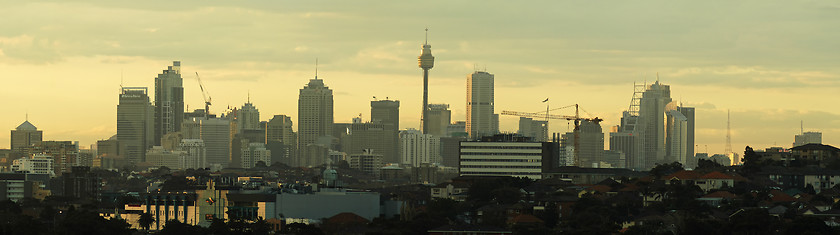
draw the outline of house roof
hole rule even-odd
[[[678,180],[690,180],[697,179],[701,177],[701,174],[697,172],[693,171],[686,170],[682,170],[674,173],[670,175],[664,177],[664,179],[669,180],[677,179]]]
[[[370,221],[354,213],[347,212],[343,212],[333,216],[327,219],[330,223],[342,224],[351,223],[366,223],[370,222]]]
[[[722,173],[720,172],[715,171],[711,172],[701,176],[700,178],[705,179],[733,179],[734,181],[734,177]]]
[[[771,196],[771,200],[774,202],[791,202],[796,201],[796,199],[779,190],[773,190],[771,191],[770,192]]]
[[[809,143],[811,144],[807,144],[791,148],[792,151],[803,151],[818,150],[829,151],[840,152],[840,149],[837,148],[833,146],[814,143]]]

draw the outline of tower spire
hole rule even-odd
[[[428,43],[428,32],[429,30],[427,26],[425,29],[425,39],[424,44],[427,45]]]
[[[318,58],[316,58],[315,65],[315,79],[318,79],[317,75],[318,73]]]
[[[732,153],[731,139],[731,135],[730,116],[730,112],[731,111],[727,110],[727,130],[726,139],[725,154],[729,154]]]

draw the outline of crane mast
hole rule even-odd
[[[198,73],[199,72],[195,72],[197,81],[198,81],[202,94],[205,104],[205,118],[208,118],[210,113],[209,112],[209,106],[210,108],[212,98],[205,89]]]

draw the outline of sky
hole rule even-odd
[[[681,1],[412,1],[26,1],[0,1],[0,58],[0,103],[4,107],[0,122],[10,131],[27,119],[44,132],[44,140],[75,140],[84,148],[116,134],[116,110],[120,85],[154,87],[154,77],[176,60],[181,61],[185,100],[191,111],[204,105],[195,75],[197,71],[214,102],[210,112],[219,114],[229,107],[242,106],[248,98],[259,110],[263,121],[280,114],[289,115],[296,124],[298,91],[314,76],[316,57],[319,61],[318,75],[334,92],[335,122],[349,122],[358,115],[369,121],[369,102],[375,97],[401,100],[401,128],[419,128],[423,71],[416,66],[426,27],[429,31],[428,39],[436,62],[430,73],[429,103],[449,103],[455,120],[465,120],[466,75],[478,70],[495,74],[495,110],[535,112],[545,110],[545,98],[553,108],[579,103],[587,112],[602,119],[605,132],[618,123],[621,114],[630,104],[634,84],[649,84],[657,80],[671,86],[672,99],[696,108],[696,152],[724,152],[728,109],[731,113],[732,149],[738,153],[748,145],[760,149],[773,146],[790,147],[803,121],[805,131],[822,131],[824,144],[840,146],[840,66],[840,29],[840,2],[808,0]],[[518,117],[501,116],[501,131],[516,132]],[[568,121],[551,121],[550,132],[567,132]],[[9,135],[0,135],[0,148],[9,148]],[[561,110],[554,114],[573,114],[573,110]]]

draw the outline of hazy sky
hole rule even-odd
[[[175,60],[181,60],[186,100],[190,110],[204,106],[194,72],[199,72],[214,104],[212,111],[218,114],[229,106],[242,106],[249,94],[264,121],[277,114],[290,115],[296,123],[298,90],[314,76],[314,58],[320,59],[319,76],[335,92],[335,122],[348,122],[360,113],[369,121],[369,102],[373,96],[401,100],[401,127],[418,128],[423,76],[416,62],[426,27],[430,27],[429,42],[436,60],[430,75],[430,103],[450,103],[454,120],[464,120],[466,75],[478,68],[496,75],[496,110],[537,111],[546,109],[542,100],[549,96],[553,108],[578,103],[589,112],[604,119],[604,130],[618,123],[620,112],[628,108],[635,83],[651,83],[659,72],[660,81],[671,86],[672,99],[697,107],[697,151],[723,152],[726,129],[726,110],[731,108],[733,149],[738,153],[746,145],[762,148],[776,145],[790,147],[802,119],[806,130],[823,131],[824,144],[840,145],[840,66],[840,3],[828,1],[556,1],[160,1],[0,1],[0,88],[3,111],[0,120],[8,131],[23,122],[27,111],[31,122],[44,132],[44,140],[79,140],[83,148],[116,134],[116,109],[121,78],[125,86],[154,86],[154,77]],[[518,117],[501,116],[501,130],[516,131]],[[567,121],[551,122],[552,132],[567,131]],[[9,134],[0,135],[0,148],[9,148]]]

